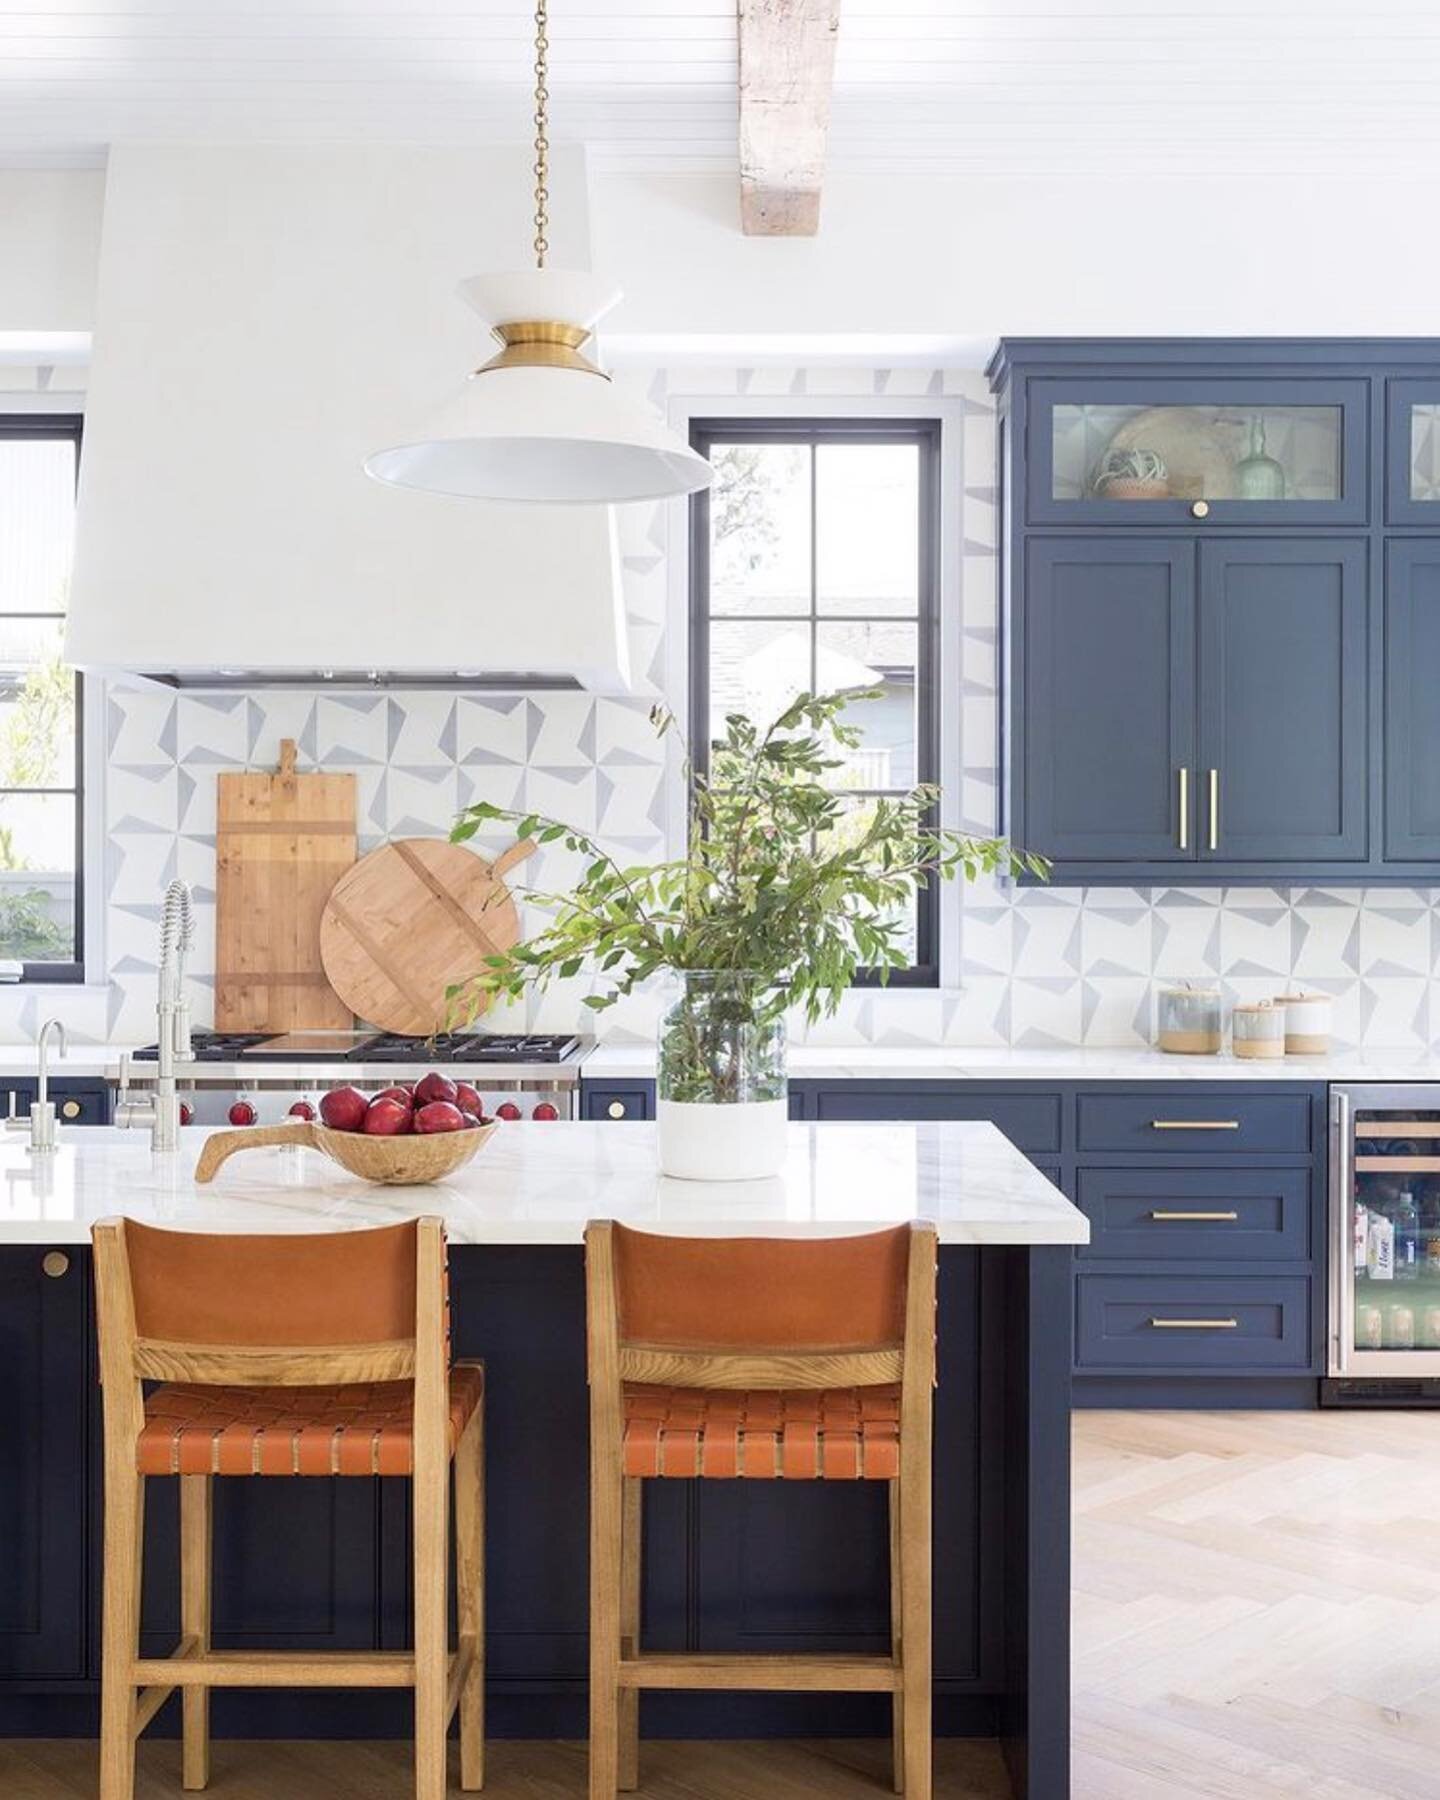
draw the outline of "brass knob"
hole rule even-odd
[[[60,1108],[61,1116],[68,1120],[76,1119],[81,1115],[82,1109],[81,1103],[73,1098],[64,1102]]]
[[[67,1254],[56,1249],[45,1254],[42,1260],[42,1271],[49,1278],[60,1278],[68,1272],[70,1265],[70,1260]]]
[[[625,1117],[627,1109],[624,1103],[619,1100],[614,1100],[609,1105],[607,1109],[610,1119],[621,1119]]]
[[[1202,499],[1194,502],[1191,508],[1192,516],[1198,519],[1203,519],[1209,516],[1210,507],[1208,502]]]

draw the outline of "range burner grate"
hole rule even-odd
[[[368,1062],[439,1063],[561,1063],[579,1048],[579,1040],[575,1035],[555,1034],[446,1033],[430,1039],[381,1034],[371,1039],[349,1059]]]

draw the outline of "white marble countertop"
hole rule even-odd
[[[823,1236],[865,1231],[920,1218],[936,1220],[942,1242],[953,1244],[1075,1244],[1089,1241],[1084,1216],[989,1123],[791,1125],[788,1162],[781,1176],[761,1182],[703,1183],[666,1179],[656,1173],[653,1126],[504,1124],[473,1162],[442,1184],[411,1187],[373,1186],[345,1172],[316,1150],[261,1148],[231,1157],[209,1185],[196,1185],[192,1171],[204,1137],[197,1130],[173,1156],[153,1156],[144,1137],[106,1127],[62,1129],[59,1150],[36,1156],[18,1142],[0,1145],[0,1243],[83,1244],[97,1218],[120,1214],[179,1229],[266,1232],[332,1230],[388,1223],[422,1214],[443,1216],[453,1244],[578,1244],[588,1219],[608,1216],[645,1229],[695,1235]]]
[[[1407,1082],[1440,1081],[1440,1056],[1409,1050],[1336,1051],[1324,1056],[1263,1060],[1237,1059],[1228,1053],[1216,1056],[1176,1056],[1149,1049],[1104,1048],[1033,1050],[964,1047],[812,1047],[794,1044],[787,1053],[788,1074],[795,1079],[1019,1081],[1202,1081]],[[601,1045],[590,1051],[582,1066],[582,1081],[652,1079],[656,1070],[653,1045]]]

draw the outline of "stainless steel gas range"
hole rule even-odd
[[[478,1088],[489,1115],[542,1121],[573,1119],[585,1041],[564,1034],[453,1033],[426,1040],[366,1030],[350,1031],[303,1031],[277,1035],[196,1031],[191,1035],[191,1056],[176,1066],[183,1113],[195,1124],[272,1123],[284,1118],[298,1101],[316,1102],[325,1089],[346,1083],[374,1091],[435,1067]],[[157,1048],[149,1045],[122,1064],[122,1086],[143,1087],[155,1079]]]

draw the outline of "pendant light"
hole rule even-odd
[[[367,474],[392,485],[463,498],[556,504],[621,503],[680,496],[710,485],[712,466],[670,430],[655,411],[617,390],[609,377],[581,352],[598,321],[621,299],[620,291],[589,272],[548,269],[548,0],[537,0],[535,80],[535,270],[480,276],[461,284],[459,294],[489,325],[503,348],[471,375],[464,388],[414,440],[376,451],[364,463]]]

